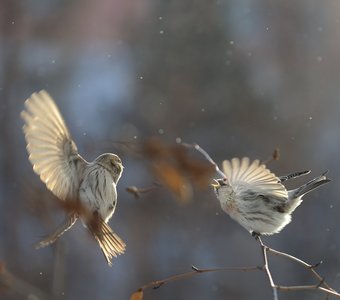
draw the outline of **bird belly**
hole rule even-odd
[[[277,211],[270,207],[262,205],[259,207],[256,201],[244,201],[240,198],[229,196],[231,197],[221,197],[220,201],[222,209],[234,220],[240,224],[243,227],[250,232],[254,232],[265,235],[270,235],[278,232],[284,227],[291,221],[291,216],[287,213]]]
[[[81,203],[93,213],[98,213],[101,217],[106,222],[111,218],[114,212],[116,206],[117,198],[116,186],[109,172],[103,168],[97,166],[96,168],[85,173],[84,179],[80,186],[79,193],[79,198]]]

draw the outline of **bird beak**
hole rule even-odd
[[[212,187],[216,189],[220,187],[221,186],[218,180],[214,179],[213,178],[214,182],[214,183],[211,184]]]

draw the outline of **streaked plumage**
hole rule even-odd
[[[280,232],[291,220],[291,213],[301,204],[303,195],[316,188],[330,181],[324,174],[310,181],[304,185],[296,189],[288,191],[281,182],[307,174],[310,171],[295,173],[285,176],[277,177],[258,160],[251,161],[246,157],[241,159],[235,157],[230,161],[227,160],[223,161],[223,171],[226,178],[216,180],[217,184],[213,185],[217,196],[221,204],[222,209],[247,230],[254,234],[260,234],[269,235]]]
[[[73,141],[58,108],[48,93],[44,90],[33,94],[25,102],[26,109],[20,113],[25,123],[23,130],[25,135],[29,157],[35,171],[53,194],[66,203],[73,203],[81,205],[89,211],[90,217],[73,210],[65,222],[51,235],[40,242],[36,248],[44,247],[52,243],[72,226],[79,217],[98,242],[110,266],[112,258],[125,252],[125,244],[112,230],[107,223],[114,212],[117,202],[116,186],[121,176],[123,168],[120,158],[116,155],[109,153],[103,154],[90,163],[84,160],[78,153],[76,145]]]

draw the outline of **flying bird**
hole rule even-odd
[[[123,172],[123,166],[121,160],[116,154],[106,153],[99,156],[92,162],[88,162],[80,155],[60,112],[53,99],[46,91],[42,90],[31,95],[25,102],[25,109],[20,113],[25,123],[23,129],[25,136],[29,158],[34,170],[52,193],[67,207],[74,208],[70,210],[66,220],[54,233],[45,238],[37,244],[36,248],[44,247],[53,243],[65,232],[73,226],[79,218],[84,226],[88,229],[99,244],[108,264],[112,266],[112,258],[124,253],[126,246],[119,236],[107,224],[114,212],[117,204],[117,195],[116,186]]]

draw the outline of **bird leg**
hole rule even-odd
[[[66,220],[59,226],[58,227],[55,232],[49,235],[40,241],[35,245],[36,250],[37,249],[48,246],[49,245],[53,243],[62,235],[74,225],[78,218],[78,215],[75,213],[71,213]]]
[[[260,233],[253,231],[252,230],[251,235],[256,239],[254,240],[259,240],[260,234]]]

